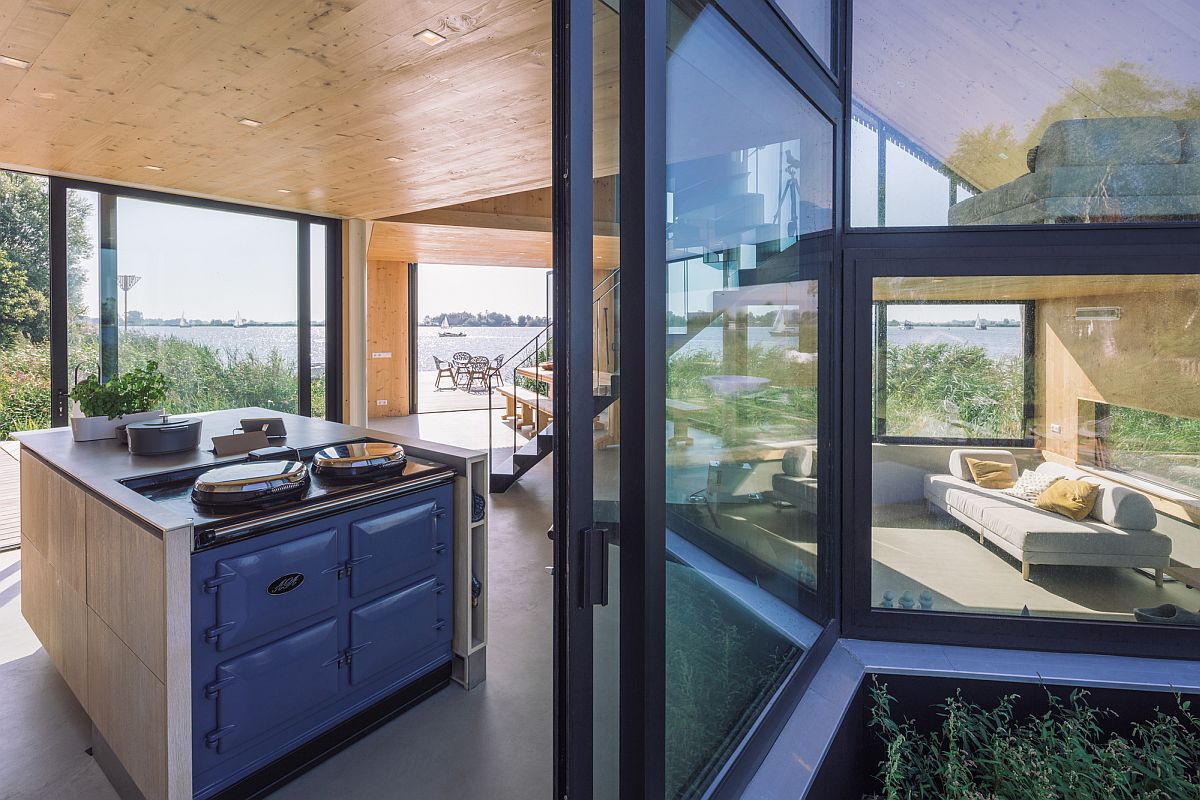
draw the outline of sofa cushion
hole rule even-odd
[[[987,531],[1007,541],[1027,554],[1058,554],[1101,555],[1167,558],[1172,550],[1170,537],[1151,531],[1125,531],[1089,519],[1079,522],[1031,507],[1011,508],[1004,509],[994,508],[984,510],[981,522]]]
[[[1003,491],[982,488],[973,483],[947,475],[927,475],[925,479],[925,495],[928,500],[944,509],[956,511],[969,518],[980,519],[986,508],[1003,508],[1015,506],[1018,502],[1005,495]]]
[[[817,473],[817,467],[816,448],[811,446],[797,446],[787,450],[782,461],[782,468],[785,475],[796,477],[814,477]]]
[[[1037,173],[1059,166],[1121,164],[1179,164],[1183,156],[1182,134],[1174,120],[1164,117],[1114,117],[1056,121],[1047,127],[1041,138],[1036,159]]]
[[[1076,521],[1081,521],[1088,517],[1094,507],[1100,488],[1098,484],[1082,480],[1059,479],[1050,485],[1035,501],[1036,508],[1065,516]]]
[[[1003,490],[1005,494],[1020,500],[1033,503],[1055,482],[1064,479],[1060,476],[1041,471],[1040,467],[1036,470],[1025,470],[1014,486]]]
[[[966,460],[970,458],[1007,464],[1011,465],[1011,477],[1015,481],[1017,477],[1017,468],[1015,456],[1009,450],[993,449],[955,449],[949,455],[949,472],[955,477],[965,481],[973,482],[973,476]]]
[[[1157,525],[1157,514],[1151,501],[1147,496],[1130,488],[1083,471],[1072,466],[1054,462],[1045,462],[1037,467],[1037,472],[1048,475],[1054,475],[1074,480],[1085,480],[1101,487],[1090,516],[1106,524],[1126,530],[1153,530]]]
[[[980,487],[992,489],[1002,489],[1009,488],[1015,484],[1015,479],[1012,473],[1012,465],[1004,462],[982,460],[969,457],[965,459],[974,481]]]
[[[781,473],[777,473],[772,476],[772,487],[779,498],[791,503],[802,510],[815,512],[817,505],[817,493],[818,483],[817,479],[793,476]]]

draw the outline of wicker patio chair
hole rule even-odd
[[[466,370],[468,377],[466,388],[468,392],[472,391],[477,383],[480,391],[487,391],[490,389],[489,380],[489,372],[491,368],[491,360],[484,356],[476,356],[471,358]]]
[[[468,366],[472,360],[471,354],[463,351],[452,353],[451,360],[456,388],[462,385],[469,380]]]
[[[500,354],[494,358],[488,372],[488,378],[489,388],[492,384],[490,382],[494,379],[498,380],[500,386],[506,385],[501,370],[504,361],[504,354]]]
[[[456,389],[456,384],[455,371],[452,365],[435,356],[433,356],[437,370],[437,374],[435,380],[435,390],[443,390],[440,384],[441,380],[448,378],[451,382],[450,389]]]

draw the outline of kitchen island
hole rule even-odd
[[[21,444],[23,615],[92,721],[94,755],[122,797],[169,798],[243,796],[270,788],[454,679],[470,689],[483,679],[486,636],[486,519],[472,521],[472,494],[486,492],[486,454],[258,408],[204,413],[200,450],[161,456],[132,456],[114,440],[75,443],[66,429],[16,434]],[[368,440],[401,444],[411,463],[425,470],[420,479],[354,490],[328,486],[328,496],[223,520],[162,500],[172,484],[217,466],[244,461],[243,455],[220,459],[211,452],[211,436],[231,433],[243,418],[281,416],[287,427],[286,445],[308,457],[328,444]]]

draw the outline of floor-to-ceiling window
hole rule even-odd
[[[178,199],[109,191],[89,184],[66,187],[67,205],[81,217],[80,229],[66,240],[68,263],[79,265],[67,275],[71,299],[66,316],[66,386],[95,372],[103,381],[123,370],[155,362],[168,381],[167,412],[184,413],[248,406],[291,412],[325,414],[329,338],[326,330],[330,223],[286,214],[260,213],[213,203],[193,204]]]
[[[819,419],[820,286],[832,254],[834,125],[736,29],[715,4],[675,1],[669,5],[667,79],[667,214],[666,495],[668,528],[666,578],[666,764],[668,797],[694,797],[709,786],[777,685],[816,637],[818,612],[822,462]]]

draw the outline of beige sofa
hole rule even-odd
[[[1029,580],[1031,564],[1148,568],[1155,570],[1156,584],[1162,587],[1163,571],[1170,563],[1171,538],[1154,531],[1158,517],[1148,497],[1133,490],[1065,465],[1045,461],[1035,471],[1072,479],[1084,479],[1100,485],[1100,494],[1090,516],[1078,522],[1059,514],[1036,508],[1033,504],[995,489],[986,489],[975,484],[965,461],[968,457],[1010,464],[1014,480],[1018,475],[1014,454],[1005,450],[958,449],[951,452],[948,474],[926,475],[924,494],[929,503],[978,533],[981,544],[986,540],[1021,562],[1023,579]]]
[[[817,451],[815,446],[798,446],[788,450],[781,463],[781,472],[772,475],[772,488],[776,498],[788,502],[803,512],[815,515],[817,511],[818,500]]]

